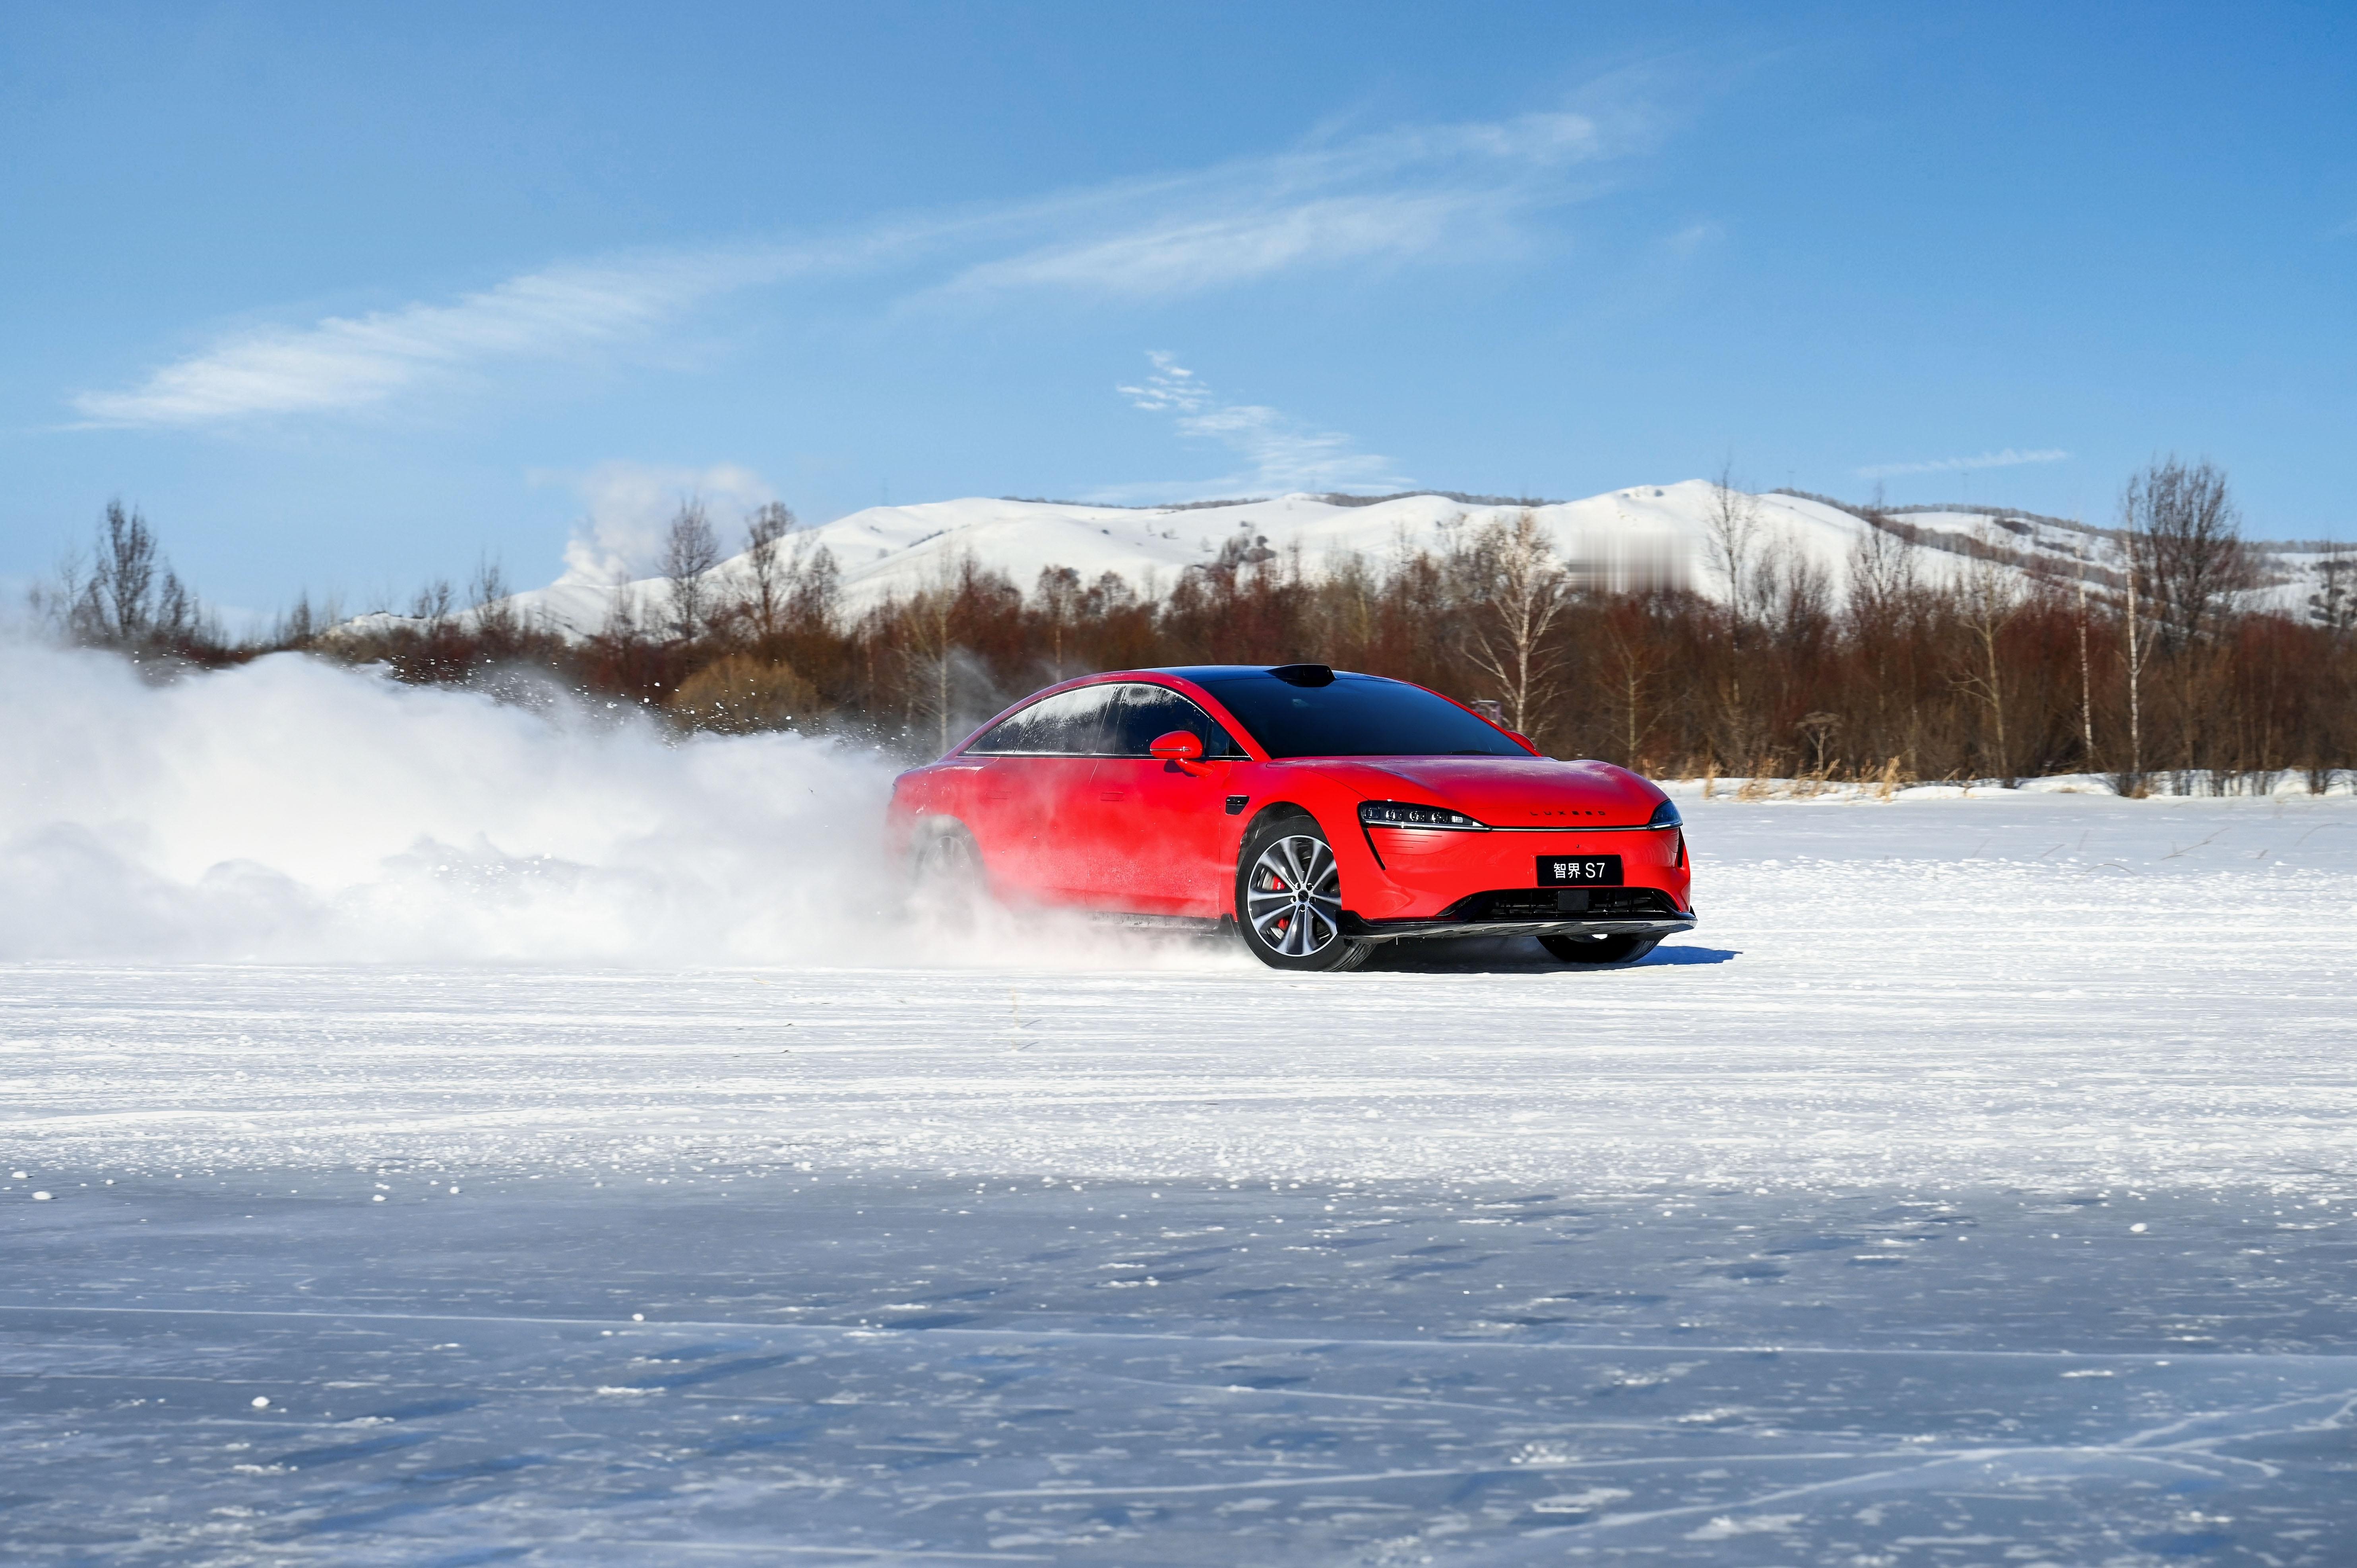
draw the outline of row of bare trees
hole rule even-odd
[[[228,650],[216,618],[210,616],[166,560],[156,535],[143,515],[114,501],[108,504],[90,554],[68,560],[55,584],[34,591],[32,607],[77,642],[119,649],[142,656],[201,660]]]
[[[2318,781],[2357,765],[2357,558],[2329,557],[2305,615],[2266,609],[2224,475],[2168,458],[2130,481],[2117,530],[2089,533],[2078,560],[2022,553],[2002,531],[1943,552],[1919,544],[1904,521],[1873,514],[1841,573],[1800,553],[1764,521],[1758,500],[1722,477],[1706,523],[1709,595],[1674,582],[1618,581],[1564,560],[1531,510],[1455,530],[1446,549],[1316,562],[1265,548],[1232,548],[1151,597],[1121,577],[1051,566],[1026,585],[972,558],[949,560],[919,589],[855,615],[845,611],[836,562],[781,506],[761,508],[728,550],[702,505],[683,505],[669,531],[660,583],[621,598],[596,634],[569,639],[517,614],[495,569],[479,571],[467,602],[437,584],[409,615],[323,629],[304,610],[284,623],[274,644],[387,664],[408,681],[490,682],[534,667],[578,691],[657,708],[683,726],[727,731],[784,727],[856,735],[916,756],[937,754],[1007,702],[1051,681],[1092,670],[1194,663],[1315,661],[1406,678],[1484,703],[1553,754],[1600,756],[1652,772],[1934,779],[2104,772],[2127,789],[2244,787],[2300,768]],[[178,586],[143,587],[153,536],[115,509],[102,537],[101,569],[73,587],[71,627],[84,640],[134,643],[189,613]]]

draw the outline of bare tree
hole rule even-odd
[[[840,609],[840,570],[833,552],[823,544],[810,549],[810,535],[797,535],[790,563],[787,610],[788,622],[806,634],[834,636]]]
[[[145,639],[154,619],[156,576],[160,568],[168,577],[170,569],[162,566],[158,545],[143,515],[135,510],[126,515],[120,501],[109,501],[89,589],[94,619],[107,639],[123,645]]]
[[[1985,708],[1993,737],[1988,759],[1995,763],[1994,772],[2007,789],[2016,781],[2006,723],[2007,671],[1999,642],[2005,630],[2021,612],[2025,604],[2023,578],[2008,561],[1993,549],[1990,553],[1969,557],[1957,583],[1956,602],[1960,617],[1971,638],[1971,657],[1957,677],[1957,685]]]
[[[1879,526],[1869,526],[1854,542],[1849,553],[1847,602],[1853,625],[1862,632],[1881,632],[1909,615],[1921,583],[1916,545]]]
[[[1789,534],[1780,532],[1770,537],[1761,553],[1756,577],[1760,617],[1769,633],[1780,645],[1795,650],[1813,646],[1831,629],[1832,582],[1828,568],[1803,553]]]
[[[1496,682],[1511,730],[1531,736],[1557,693],[1565,660],[1555,631],[1569,598],[1568,579],[1534,511],[1524,509],[1511,524],[1494,522],[1482,528],[1473,542],[1474,558],[1486,589],[1466,641],[1469,661]]]
[[[1849,558],[1843,626],[1851,647],[1875,649],[1878,667],[1861,693],[1870,714],[1867,724],[1850,727],[1851,743],[1877,749],[1880,755],[1915,755],[1923,722],[1916,671],[1928,597],[1921,572],[1921,547],[1902,534],[1871,519],[1869,527],[1854,541]]]
[[[117,500],[108,502],[86,576],[77,557],[63,566],[61,588],[54,599],[41,596],[71,637],[81,643],[135,650],[168,649],[198,636],[205,619],[199,604],[164,559],[156,535],[138,510],[128,510]]]
[[[780,559],[780,544],[798,526],[793,513],[781,503],[771,501],[755,510],[746,520],[746,557],[750,576],[744,607],[753,624],[757,638],[765,642],[775,637],[787,612],[794,562]]]
[[[2230,613],[2255,579],[2254,564],[2240,534],[2241,515],[2232,499],[2224,473],[2206,460],[2190,467],[2173,456],[2156,460],[2129,480],[2122,500],[2129,529],[2141,537],[2151,613],[2166,651],[2173,654],[2210,631],[2216,618]]]
[[[2124,616],[2124,668],[2126,690],[2128,726],[2128,768],[2115,781],[2119,794],[2141,797],[2146,791],[2143,764],[2143,677],[2150,654],[2150,638],[2142,630],[2139,584],[2144,580],[2147,552],[2133,509],[2125,507],[2121,544],[2125,582]]]
[[[702,500],[694,498],[683,502],[667,529],[661,571],[669,585],[669,605],[673,633],[680,639],[692,641],[707,627],[710,588],[705,576],[721,560],[719,542]]]
[[[2317,564],[2318,591],[2308,597],[2309,619],[2340,639],[2357,628],[2357,553],[2346,541],[2327,541]]]
[[[1761,521],[1758,498],[1737,486],[1730,462],[1713,482],[1704,518],[1706,552],[1711,570],[1727,585],[1730,629],[1739,648],[1742,620],[1755,612],[1761,595],[1759,583]]]
[[[1728,653],[1718,684],[1721,742],[1731,758],[1746,766],[1756,760],[1760,728],[1744,692],[1746,628],[1764,609],[1761,579],[1762,528],[1758,498],[1737,485],[1730,460],[1713,482],[1705,514],[1705,551],[1709,567],[1725,584],[1727,595],[1724,622]]]
[[[1840,726],[1840,715],[1829,711],[1819,710],[1807,713],[1795,724],[1810,748],[1812,759],[1807,775],[1822,784],[1830,772],[1830,747],[1833,737]]]
[[[963,589],[978,573],[972,554],[941,555],[929,565],[921,589],[896,614],[902,642],[900,651],[914,679],[909,683],[912,719],[919,712],[935,720],[939,756],[948,753],[953,708],[954,669],[958,655]],[[897,607],[888,604],[885,613],[889,617]]]
[[[277,650],[306,650],[325,628],[334,625],[338,618],[331,605],[325,611],[315,609],[307,590],[299,591],[294,605],[274,616],[267,645]]]
[[[748,577],[740,612],[750,621],[757,641],[767,644],[787,634],[831,636],[835,632],[841,575],[834,553],[803,529],[791,509],[771,501],[748,515],[746,530]]]
[[[1616,707],[1624,767],[1638,768],[1652,723],[1647,710],[1663,656],[1652,620],[1657,599],[1649,596],[1624,596],[1607,607],[1602,617],[1598,649],[1607,679],[1598,683]]]
[[[488,553],[480,559],[470,584],[471,618],[477,639],[494,658],[511,657],[520,648],[523,618],[519,615],[500,562]]]
[[[2089,565],[2084,541],[2080,543],[2074,572],[2076,596],[2076,638],[2080,681],[2082,739],[2085,768],[2093,772],[2097,765],[2093,709],[2093,669],[2090,650]]]
[[[1048,623],[1050,639],[1051,680],[1060,682],[1064,679],[1064,648],[1067,630],[1080,614],[1084,595],[1079,574],[1070,566],[1052,565],[1042,567],[1036,583],[1035,597]]]
[[[427,583],[413,598],[410,618],[422,623],[428,635],[438,633],[447,626],[452,616],[455,598],[453,586],[447,578],[436,578]]]
[[[2158,649],[2175,672],[2175,703],[2181,766],[2190,784],[2215,707],[2213,677],[2224,628],[2256,579],[2255,563],[2240,534],[2240,518],[2222,471],[2206,460],[2190,467],[2173,456],[2156,459],[2128,482],[2122,499],[2130,534],[2141,543],[2139,563]]]

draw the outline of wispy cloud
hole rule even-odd
[[[1148,225],[1096,241],[1055,247],[969,269],[944,292],[973,293],[1016,288],[1062,288],[1136,297],[1175,295],[1237,283],[1306,264],[1329,265],[1384,254],[1405,256],[1429,250],[1476,209],[1478,195],[1436,193],[1339,198],[1297,203],[1265,211],[1211,214]]]
[[[119,426],[202,427],[259,418],[355,413],[497,367],[610,353],[647,341],[718,296],[816,274],[931,268],[911,281],[920,298],[974,301],[1024,289],[1136,298],[1173,296],[1304,269],[1457,252],[1493,252],[1514,241],[1529,215],[1602,188],[1579,172],[1643,145],[1652,135],[1644,115],[1624,108],[1606,113],[1541,113],[1492,123],[1392,129],[1166,177],[1122,181],[1017,202],[879,224],[822,242],[715,248],[541,269],[453,300],[241,332],[160,367],[129,388],[82,392],[70,403],[86,424]]]
[[[1724,241],[1727,231],[1719,222],[1706,220],[1693,222],[1666,237],[1663,242],[1666,249],[1680,259],[1690,258]]]
[[[792,265],[788,252],[713,252],[587,266],[565,265],[522,275],[448,304],[420,304],[350,317],[329,317],[306,328],[270,328],[235,335],[199,353],[163,366],[133,389],[78,394],[72,405],[89,423],[110,425],[200,425],[252,416],[351,411],[379,403],[440,377],[500,362],[563,358],[639,338],[716,293],[781,274]]]
[[[1540,208],[1576,199],[1600,187],[1576,181],[1573,171],[1634,149],[1648,134],[1634,116],[1610,129],[1590,115],[1560,113],[1525,115],[1506,122],[1398,130],[1214,166],[1193,176],[1098,191],[1081,203],[1101,220],[1015,255],[969,266],[950,282],[946,293],[977,293],[1018,288],[1058,288],[1135,297],[1186,294],[1300,267],[1421,254],[1452,243],[1470,249],[1508,239],[1518,218]]]
[[[1201,379],[1167,352],[1149,352],[1153,371],[1142,383],[1116,388],[1137,409],[1171,415],[1180,435],[1222,445],[1242,460],[1244,466],[1218,478],[1188,481],[1163,481],[1113,487],[1096,491],[1089,499],[1103,501],[1146,501],[1222,494],[1399,489],[1411,482],[1394,471],[1392,458],[1361,451],[1348,434],[1312,430],[1274,407],[1222,402]]]
[[[1999,451],[1983,453],[1977,456],[1865,467],[1854,470],[1858,477],[1867,478],[1964,471],[2061,461],[2069,458],[2072,454],[2063,449],[2040,449],[2023,451],[2008,447]]]

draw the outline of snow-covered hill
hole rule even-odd
[[[1422,551],[1440,553],[1469,532],[1516,514],[1516,507],[1471,504],[1429,493],[1362,503],[1301,494],[1213,506],[1141,509],[979,498],[864,510],[791,536],[793,551],[829,550],[840,570],[841,607],[852,615],[951,579],[967,558],[1030,591],[1045,567],[1071,567],[1086,584],[1113,572],[1149,599],[1168,592],[1188,570],[1222,560],[1297,560],[1311,575],[1352,553],[1379,562]],[[1717,598],[1727,592],[1707,542],[1720,499],[1712,483],[1693,479],[1665,486],[1642,486],[1533,509],[1564,560],[1613,587],[1652,581],[1685,585]],[[1932,581],[1956,571],[1982,542],[2071,573],[2083,559],[2099,582],[2114,550],[2104,532],[2037,515],[1912,510],[1893,514],[1901,530],[1918,537],[1917,568]],[[1876,525],[1843,504],[1782,492],[1743,497],[1753,513],[1755,547],[1822,572],[1836,593],[1846,585],[1854,552]],[[659,576],[616,584],[572,576],[513,597],[513,608],[571,637],[597,632],[625,602],[645,618],[663,616],[671,589]],[[750,562],[739,553],[707,574],[707,596],[724,603],[749,586]],[[2313,558],[2272,555],[2285,579],[2272,596],[2304,603]]]

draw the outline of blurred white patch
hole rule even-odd
[[[1707,1524],[1686,1533],[1684,1538],[1691,1541],[1715,1541],[1758,1533],[1783,1533],[1791,1530],[1804,1516],[1795,1513],[1739,1518],[1729,1516],[1714,1517]]]
[[[748,468],[725,462],[699,469],[611,460],[577,476],[535,472],[534,482],[564,482],[579,491],[588,512],[565,548],[565,572],[558,582],[608,585],[651,574],[658,567],[666,531],[683,503],[696,499],[706,506],[721,536],[733,539],[739,519],[777,498],[773,489],[759,475]]]
[[[813,958],[892,961],[896,911],[879,835],[894,764],[877,755],[792,734],[679,739],[637,715],[609,715],[556,695],[537,711],[461,691],[414,687],[296,654],[153,686],[114,656],[0,645],[0,957],[788,963]]]

